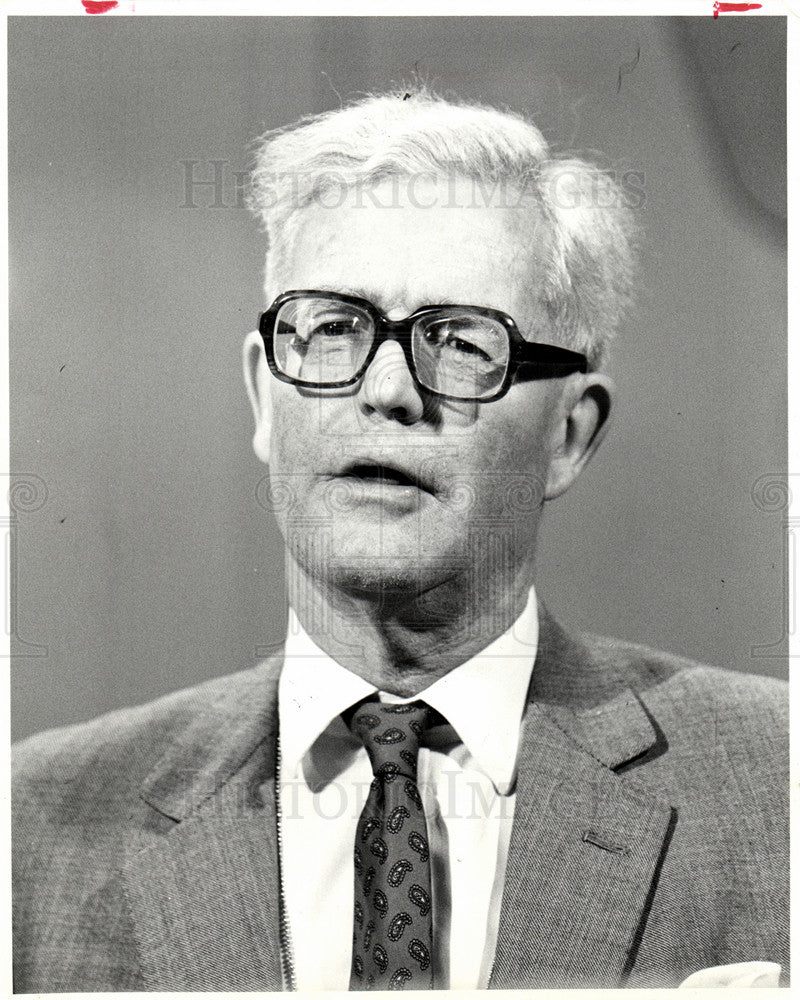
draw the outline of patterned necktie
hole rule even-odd
[[[375,774],[356,831],[354,856],[355,876],[353,951],[350,990],[390,989],[431,989],[433,985],[431,880],[426,821],[417,781],[419,739],[429,722],[430,708],[422,702],[392,705],[367,702],[357,707],[350,723],[352,731],[363,741]]]

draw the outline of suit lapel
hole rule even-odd
[[[273,990],[282,988],[279,925],[278,853],[274,796],[277,669],[266,669],[231,679],[231,689],[219,703],[197,715],[184,737],[175,744],[146,781],[141,796],[153,810],[142,832],[130,846],[122,877],[144,966],[147,990]]]
[[[648,907],[674,824],[673,810],[613,770],[648,752],[659,752],[658,729],[626,682],[595,661],[586,648],[568,638],[540,608],[540,639],[532,691],[522,737],[514,823],[507,866],[491,988],[612,988],[624,982],[646,920]]]

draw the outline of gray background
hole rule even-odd
[[[563,623],[629,638],[737,669],[785,676],[783,540],[779,507],[764,478],[785,469],[785,26],[782,19],[702,16],[690,19],[610,18],[278,18],[10,18],[9,81],[12,472],[19,487],[14,524],[13,735],[71,722],[249,665],[282,639],[285,615],[280,537],[262,498],[264,470],[250,452],[251,420],[240,378],[240,343],[260,309],[261,236],[237,198],[235,173],[248,168],[248,145],[261,131],[337,105],[357,92],[410,82],[416,70],[439,89],[528,112],[560,150],[603,151],[608,167],[642,172],[645,201],[636,214],[646,231],[639,307],[618,338],[612,370],[621,391],[611,434],[583,479],[547,512],[537,587]],[[213,177],[212,160],[221,160],[222,195],[197,187],[186,207],[184,160],[199,181]]]

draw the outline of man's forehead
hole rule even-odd
[[[522,226],[517,209],[492,206],[437,205],[427,209],[410,203],[384,208],[364,202],[327,209],[318,204],[299,210],[294,223],[295,231],[281,268],[285,288],[320,287],[369,299],[384,311],[412,311],[420,306],[455,303],[490,306],[510,311],[509,292],[529,294],[537,270],[535,222]]]

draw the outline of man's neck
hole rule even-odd
[[[291,604],[309,637],[332,658],[379,689],[404,697],[412,697],[457,666],[471,658],[508,630],[524,609],[533,577],[532,566],[520,566],[511,578],[483,580],[478,592],[458,576],[420,594],[399,590],[361,592],[340,589],[310,577],[289,557],[287,561],[287,587]]]

